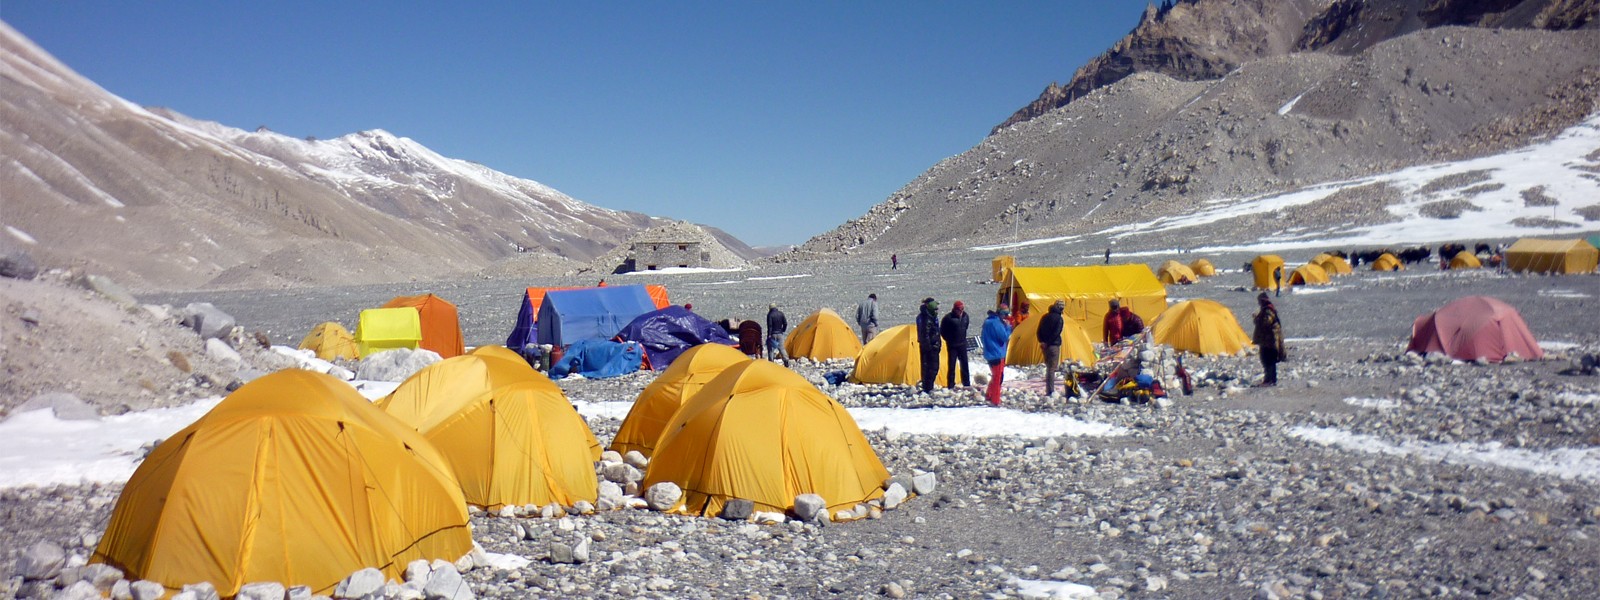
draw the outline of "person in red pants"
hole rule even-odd
[[[1007,318],[1010,312],[1007,305],[1002,304],[995,310],[989,311],[981,330],[981,342],[984,358],[992,371],[985,395],[991,405],[999,406],[1001,402],[1001,388],[1004,375],[1005,361],[1012,329]]]

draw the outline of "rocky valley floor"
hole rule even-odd
[[[474,516],[474,539],[490,553],[528,559],[516,568],[477,568],[463,574],[478,597],[713,598],[909,597],[1394,598],[1418,597],[1589,598],[1600,577],[1600,377],[1572,374],[1570,357],[1600,351],[1600,324],[1591,317],[1600,288],[1594,276],[1541,277],[1414,271],[1400,274],[1356,273],[1326,288],[1288,293],[1278,300],[1290,339],[1290,357],[1275,388],[1246,387],[1260,369],[1253,356],[1196,360],[1201,386],[1164,408],[1050,400],[1021,389],[1008,392],[1004,409],[988,408],[971,389],[923,395],[898,387],[827,384],[824,375],[845,365],[798,362],[794,368],[847,407],[899,409],[865,429],[891,473],[933,472],[939,487],[878,518],[823,526],[791,522],[773,525],[670,516],[636,508],[553,519]],[[813,263],[737,272],[653,278],[709,316],[753,316],[777,300],[795,321],[820,306],[843,310],[871,290],[883,297],[886,326],[910,321],[909,307],[925,295],[987,305],[986,257],[971,253],[953,257],[903,256],[900,270],[864,263]],[[1548,360],[1489,366],[1404,356],[1410,320],[1458,296],[1490,294],[1517,306],[1551,356]],[[51,541],[85,557],[105,526],[120,485],[89,484],[0,489],[0,538],[12,557],[37,541]],[[414,289],[366,287],[251,294],[209,293],[140,298],[158,304],[210,299],[249,328],[267,329],[276,344],[291,344],[314,321],[349,319],[349,311]],[[523,282],[466,282],[434,288],[460,305],[469,345],[496,343]],[[970,435],[913,428],[929,414],[973,410],[973,422],[1019,412],[1036,423],[1052,417],[1117,427],[1109,436],[1018,432],[1006,435]],[[640,373],[613,379],[560,382],[602,442],[610,442],[624,407],[653,377]],[[1172,298],[1217,298],[1247,321],[1253,297],[1237,272],[1170,290]],[[29,598],[58,593],[54,584],[11,578],[4,589]],[[585,562],[557,563],[550,557],[587,538],[590,550]],[[1242,257],[1211,257],[1220,265],[1244,262]]]

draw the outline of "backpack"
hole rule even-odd
[[[1122,331],[1123,337],[1128,338],[1136,337],[1144,331],[1145,325],[1141,317],[1129,310],[1123,317]]]

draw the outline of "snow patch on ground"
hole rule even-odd
[[[1542,350],[1549,352],[1554,352],[1570,350],[1578,347],[1578,343],[1553,341],[1539,341],[1538,343]]]
[[[1026,598],[1037,598],[1057,600],[1073,600],[1099,598],[1098,592],[1093,587],[1076,583],[1061,581],[1030,580],[1017,578],[1012,578],[1007,582],[1016,587],[1019,595]]]
[[[530,564],[532,560],[518,555],[487,552],[485,554],[488,561],[488,566],[494,569],[512,571],[518,570]]]
[[[1342,399],[1344,403],[1355,407],[1381,410],[1385,410],[1395,408],[1399,406],[1399,401],[1393,399],[1381,398],[1369,398],[1349,397]]]
[[[12,226],[7,225],[5,228],[10,235],[22,242],[28,244],[37,244],[37,240],[27,233]]]
[[[220,402],[219,396],[182,407],[155,409],[105,417],[98,420],[59,420],[49,408],[15,414],[0,424],[0,489],[34,485],[76,484],[90,482],[121,482],[129,479],[142,456],[141,447],[150,442],[168,437],[197,420]]]
[[[1325,285],[1317,287],[1299,286],[1291,288],[1293,294],[1299,295],[1316,294],[1338,291],[1340,289],[1336,286]]]
[[[1278,116],[1284,116],[1291,112],[1297,103],[1301,100],[1305,93],[1298,95],[1282,106],[1277,111]]]
[[[757,277],[750,277],[746,279],[748,281],[775,280],[788,279],[812,277],[812,274],[793,274],[791,275]]]
[[[1413,441],[1394,443],[1375,436],[1354,433],[1334,428],[1299,426],[1289,429],[1289,435],[1313,443],[1345,450],[1408,457],[1426,461],[1480,467],[1494,467],[1515,469],[1568,480],[1575,479],[1600,483],[1600,448],[1595,447],[1536,450],[1504,447],[1500,442],[1478,443],[1437,443]]]
[[[744,269],[738,267],[732,268],[687,267],[670,267],[654,270],[650,270],[634,271],[622,274],[627,276],[640,275],[672,275],[683,274],[738,272]]]
[[[1543,289],[1538,291],[1539,296],[1544,297],[1570,299],[1581,299],[1591,297],[1591,295],[1573,290],[1565,289]]]

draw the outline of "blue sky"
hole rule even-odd
[[[71,67],[121,97],[246,130],[263,125],[290,136],[328,138],[372,128],[414,139],[438,152],[546,184],[586,202],[719,226],[753,245],[796,244],[863,213],[939,161],[976,145],[998,123],[1131,30],[1147,1],[697,3],[693,2],[81,2],[4,0],[0,18]]]

